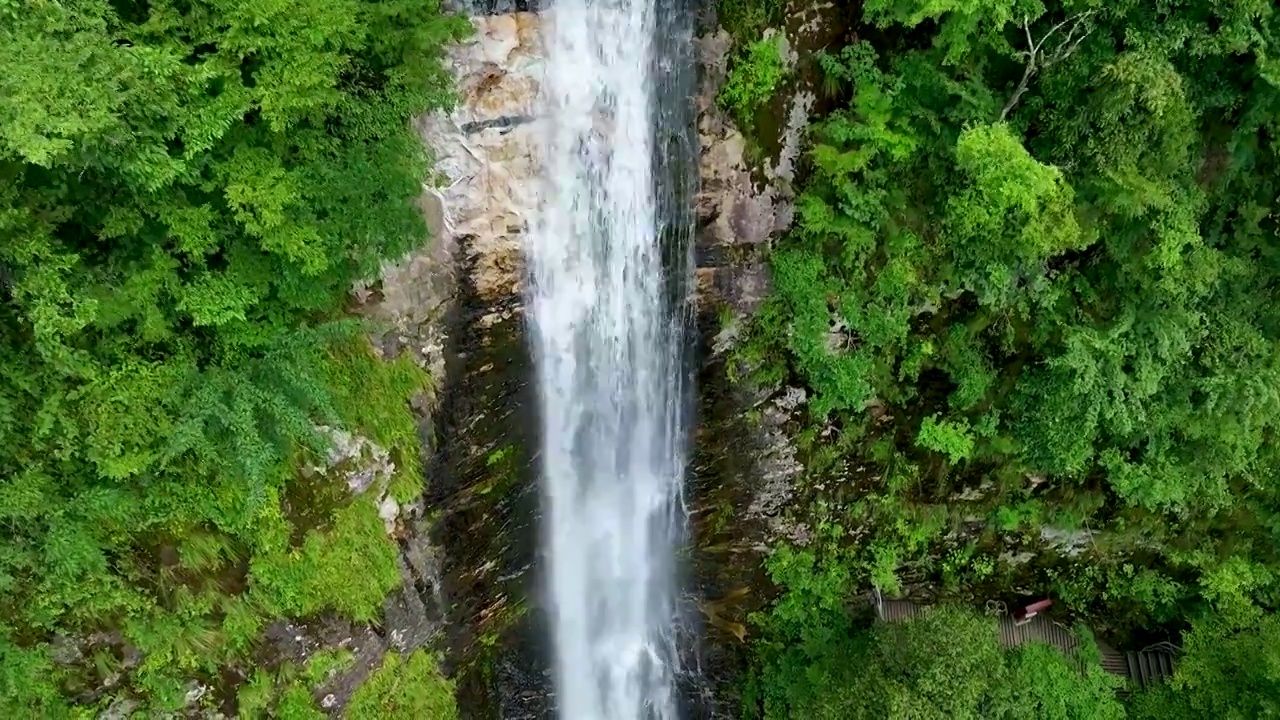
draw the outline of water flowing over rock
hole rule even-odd
[[[529,267],[527,249],[533,246],[546,174],[544,140],[556,127],[540,103],[547,34],[555,12],[474,16],[476,34],[448,51],[461,94],[455,110],[420,119],[419,129],[435,157],[437,177],[424,194],[423,207],[434,237],[421,251],[384,270],[380,286],[365,290],[369,314],[391,325],[382,345],[387,352],[412,351],[439,378],[430,413],[423,413],[424,434],[438,440],[428,472],[427,515],[432,518],[430,563],[436,580],[422,588],[444,608],[450,669],[458,684],[461,717],[547,718],[559,707],[566,717],[632,717],[626,713],[573,715],[562,692],[552,695],[544,587],[551,585],[535,548],[540,518],[536,463],[544,430],[537,429],[526,325]],[[698,4],[685,0],[655,0],[656,34],[644,131],[654,133],[644,159],[654,211],[650,263],[659,270],[646,279],[671,327],[666,343],[676,356],[687,342],[676,322],[694,306],[686,305],[692,260],[693,199],[698,178],[692,18]],[[733,583],[707,586],[699,581],[680,598],[663,598],[667,673],[675,676],[682,718],[734,716],[729,706],[710,712],[699,673],[711,655],[691,651],[700,632],[688,611],[716,626],[723,596],[740,597]],[[628,137],[615,111],[584,113],[599,147]],[[759,263],[727,287],[749,301],[766,290],[764,268]],[[739,416],[749,404],[736,397],[707,420],[711,425]],[[758,564],[693,553],[737,572],[758,573]],[[671,383],[684,383],[688,368],[673,360],[663,375]],[[634,456],[639,445],[629,432],[618,447]],[[760,535],[744,528],[739,539],[750,546]],[[679,522],[672,522],[670,543],[679,542]],[[680,435],[678,420],[662,430]],[[670,561],[664,572],[684,576]],[[724,488],[735,493],[740,483],[732,480]],[[672,384],[673,398],[687,394]]]
[[[621,0],[605,3],[561,0],[547,13],[545,97],[546,131],[546,181],[537,225],[528,238],[531,285],[529,292],[542,431],[541,472],[546,506],[544,535],[549,564],[547,594],[555,650],[557,701],[560,717],[577,720],[674,720],[677,716],[678,649],[674,554],[682,537],[686,415],[683,395],[683,298],[669,296],[661,235],[664,225],[685,213],[669,213],[655,180],[656,123],[667,117],[656,107],[655,40],[657,4],[651,0]]]

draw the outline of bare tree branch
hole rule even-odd
[[[1003,122],[1029,88],[1030,81],[1039,70],[1053,66],[1071,56],[1094,29],[1090,26],[1078,38],[1075,34],[1085,27],[1087,19],[1092,15],[1094,11],[1086,11],[1069,17],[1051,27],[1037,42],[1033,37],[1029,19],[1024,15],[1023,26],[1027,39],[1028,49],[1020,54],[1027,58],[1023,74],[1018,84],[998,116],[998,121]],[[1058,31],[1069,25],[1065,38],[1046,56],[1042,57],[1042,51],[1047,41]]]

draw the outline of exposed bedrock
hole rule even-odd
[[[472,718],[546,718],[554,714],[549,652],[539,599],[538,552],[537,415],[524,317],[524,236],[536,209],[541,178],[537,98],[541,56],[539,15],[528,12],[501,12],[494,3],[472,5],[476,34],[449,50],[461,97],[455,110],[419,119],[420,133],[433,155],[436,174],[422,201],[434,238],[418,252],[385,270],[380,284],[364,290],[370,313],[390,326],[381,343],[386,352],[413,352],[439,381],[435,399],[423,406],[423,433],[431,452],[424,505],[408,513],[424,536],[405,545],[428,547],[435,578],[405,583],[440,611],[434,639],[447,650],[448,669],[457,681],[460,714]],[[691,255],[694,283],[687,290],[696,321],[694,364],[697,414],[687,492],[691,518],[687,592],[698,642],[687,672],[688,717],[739,717],[735,702],[750,631],[745,615],[768,600],[760,565],[766,546],[781,537],[803,540],[804,527],[790,527],[783,518],[800,468],[784,428],[804,399],[785,388],[749,390],[727,384],[725,366],[738,328],[769,291],[765,249],[789,225],[796,146],[813,104],[801,90],[793,97],[785,137],[763,173],[745,161],[745,140],[714,104],[726,70],[727,35],[704,29],[681,62],[697,66],[697,84],[675,82],[661,101],[688,110],[660,113],[660,143],[687,157],[684,165],[659,166],[660,172],[697,187],[689,200],[697,226]],[[686,259],[673,251],[668,259],[675,272]]]

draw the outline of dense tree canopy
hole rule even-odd
[[[1280,712],[1280,616],[1270,613],[1256,615],[1246,620],[1229,621],[1217,617],[1197,622],[1184,639],[1185,652],[1178,671],[1171,681],[1139,696],[1134,703],[1134,716],[1144,718],[1194,717],[1243,719],[1271,717]]]
[[[994,620],[951,608],[940,608],[898,625],[880,624],[864,631],[847,627],[830,641],[810,646],[788,645],[771,653],[762,681],[764,717],[848,720],[891,718],[1074,720],[1119,720],[1125,712],[1114,692],[1120,681],[1093,665],[1082,673],[1077,662],[1047,645],[1035,644],[1004,651],[998,644]]]
[[[383,535],[376,509],[355,504],[339,511],[329,534],[290,535],[304,530],[281,509],[307,448],[321,448],[316,424],[343,425],[391,440],[405,440],[406,401],[426,380],[412,364],[377,364],[338,318],[352,282],[425,240],[415,206],[425,175],[425,154],[408,121],[412,115],[451,103],[441,44],[462,35],[470,24],[441,14],[438,0],[0,2],[0,715],[58,717],[65,699],[93,689],[52,659],[50,641],[116,629],[123,635],[86,661],[100,678],[119,665],[122,643],[143,653],[127,684],[158,712],[183,701],[185,677],[215,677],[219,664],[244,654],[265,619],[331,608],[367,619],[395,579],[394,550]],[[358,556],[372,578],[364,596],[337,595],[331,577]],[[405,477],[399,493],[411,496],[418,481],[412,429],[407,443],[391,443]]]
[[[751,323],[734,363],[756,384],[804,386],[809,413],[797,439],[805,460],[809,547],[777,549],[766,568],[783,593],[758,619],[748,710],[766,717],[1260,717],[1280,712],[1280,444],[1280,224],[1280,12],[1267,0],[867,0],[847,22],[855,31],[816,58],[832,108],[811,130],[794,227],[772,252],[774,293]],[[266,622],[328,611],[366,622],[397,579],[395,551],[373,503],[318,487],[303,472],[325,445],[320,426],[355,429],[389,449],[399,471],[390,492],[408,500],[422,481],[406,399],[431,382],[411,360],[376,361],[341,310],[351,284],[425,239],[415,205],[428,165],[408,118],[452,101],[440,48],[469,24],[441,14],[439,0],[0,0],[0,717],[90,716],[124,697],[149,716],[182,707],[194,680],[214,684],[229,668],[244,673]],[[985,619],[947,610],[905,625],[860,629],[849,616],[850,597],[872,585],[895,592],[906,578],[967,599],[1013,589],[1048,594],[1122,637],[1180,636],[1184,651],[1172,681],[1119,705],[1109,679],[1043,647],[1001,651]],[[741,49],[719,103],[745,124],[787,83],[785,48],[764,28],[784,24],[781,0],[720,0]],[[452,713],[432,655],[388,658],[355,712]],[[256,713],[313,717],[310,687],[339,660],[253,673],[238,701]],[[1086,539],[1069,553],[1048,541],[1063,534]],[[356,587],[341,580],[355,563],[368,579]]]
[[[800,518],[821,530],[812,545],[774,557],[770,572],[786,592],[760,625],[768,642],[801,644],[816,615],[787,615],[817,586],[840,598],[873,584],[893,592],[904,577],[974,600],[1013,591],[1051,594],[1122,637],[1186,636],[1188,657],[1164,700],[1182,716],[1256,717],[1274,711],[1275,656],[1265,644],[1280,598],[1280,444],[1280,331],[1277,203],[1280,181],[1280,14],[1269,0],[1051,1],[875,0],[844,13],[851,33],[816,58],[834,108],[814,126],[795,226],[772,252],[774,294],[751,323],[734,372],[764,386],[800,385],[809,392],[807,428],[799,434],[811,503]],[[736,30],[741,45],[771,17],[770,3],[757,3],[763,22]],[[1249,680],[1229,696],[1228,667],[1248,667]],[[1084,538],[1071,552],[1054,550],[1051,537]]]

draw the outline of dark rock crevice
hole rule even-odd
[[[439,410],[441,443],[431,465],[427,504],[433,515],[432,535],[443,550],[442,587],[448,622],[449,667],[457,681],[460,715],[469,718],[535,718],[551,716],[549,664],[541,631],[536,583],[538,488],[533,462],[537,446],[537,418],[520,298],[514,294],[496,299],[480,297],[473,280],[477,256],[470,251],[470,238],[459,238],[456,262],[459,280],[451,315],[443,400]]]

